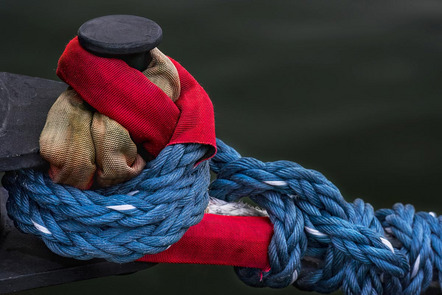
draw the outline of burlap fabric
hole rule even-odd
[[[138,175],[145,166],[145,160],[139,155],[136,145],[132,140],[128,131],[116,121],[104,115],[97,112],[85,102],[81,98],[73,88],[69,88],[58,97],[48,114],[46,123],[40,137],[40,153],[50,164],[49,174],[54,182],[74,186],[81,189],[89,189],[93,183],[99,186],[104,187],[123,182]],[[151,51],[152,61],[143,74],[175,102],[179,98],[180,92],[180,82],[177,70],[171,61],[156,48]]]

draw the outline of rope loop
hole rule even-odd
[[[429,286],[433,278],[433,271],[441,278],[442,237],[441,217],[422,212],[415,214],[412,206],[395,205],[393,210],[380,210],[376,214],[371,206],[358,199],[351,203],[346,202],[337,188],[319,172],[306,169],[296,163],[285,161],[265,163],[255,159],[242,157],[230,147],[218,140],[218,153],[211,163],[211,169],[218,173],[217,178],[210,186],[210,196],[228,201],[235,201],[247,196],[267,211],[274,226],[274,234],[268,251],[271,269],[267,271],[253,269],[237,268],[236,272],[245,283],[254,286],[284,287],[292,283],[301,289],[327,293],[341,288],[348,294],[418,294]]]
[[[70,186],[61,185],[53,183],[45,172],[30,169],[7,173],[3,179],[3,184],[10,194],[7,205],[8,212],[18,228],[25,232],[40,236],[49,248],[59,255],[83,260],[95,258],[104,258],[110,261],[120,263],[133,261],[147,254],[154,254],[165,250],[180,239],[189,227],[198,223],[202,218],[209,199],[207,189],[210,179],[209,166],[207,162],[194,166],[207,152],[206,146],[195,144],[178,144],[166,147],[155,160],[150,162],[139,176],[125,183],[107,189],[83,191]]]

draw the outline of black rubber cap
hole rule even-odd
[[[142,17],[130,15],[110,15],[106,16],[100,17],[88,21],[81,26],[78,31],[78,36],[81,46],[90,52],[102,56],[134,55],[147,52],[156,47],[162,41],[162,30],[160,26],[152,20]]]

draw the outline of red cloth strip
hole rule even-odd
[[[179,241],[163,252],[153,255],[146,255],[137,261],[160,263],[212,264],[217,265],[227,265],[258,268],[265,270],[270,269],[267,251],[273,232],[273,226],[268,218],[262,217],[225,216],[210,214],[206,214],[200,223],[190,228]]]
[[[175,105],[163,91],[150,81],[139,71],[129,66],[122,60],[95,56],[81,47],[76,36],[67,46],[58,63],[57,75],[79,93],[82,98],[98,111],[117,121],[129,131],[134,141],[141,144],[151,154],[156,157],[166,145],[181,143],[199,143],[211,146],[210,152],[206,158],[213,156],[216,150],[216,144],[213,107],[208,95],[192,76],[177,62],[173,61],[178,71],[182,87],[180,96]]]

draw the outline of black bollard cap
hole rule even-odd
[[[152,20],[142,17],[130,15],[108,15],[90,20],[84,23],[78,30],[78,36],[81,46],[92,53],[103,56],[132,55],[149,51],[159,45],[162,39],[162,30],[160,26]]]
[[[117,58],[125,61],[128,65],[141,71],[145,71],[152,59],[150,54],[150,50],[156,47],[162,41],[162,30],[160,26],[152,20],[142,17],[130,15],[109,15],[107,16],[99,17],[88,21],[81,26],[78,31],[78,36],[81,46],[90,52],[98,56]]]

